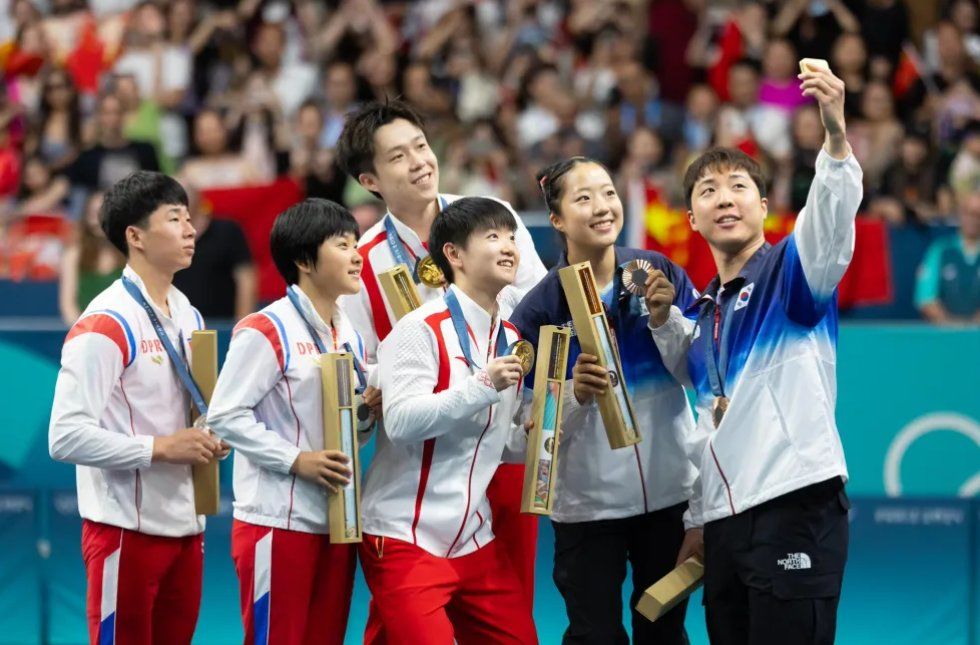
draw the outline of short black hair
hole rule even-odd
[[[356,181],[361,173],[376,171],[373,161],[374,155],[374,134],[380,128],[398,119],[403,119],[414,125],[424,132],[424,120],[414,109],[404,102],[397,99],[391,99],[384,102],[374,101],[368,103],[348,116],[337,144],[338,162],[342,169]]]
[[[448,283],[454,282],[453,270],[443,251],[444,244],[451,243],[465,249],[469,237],[474,233],[487,230],[505,228],[513,231],[517,231],[517,222],[511,210],[498,200],[482,197],[468,197],[456,200],[439,213],[434,220],[430,231],[429,246],[431,256],[436,264],[441,269]]]
[[[127,257],[130,256],[125,232],[129,226],[145,227],[149,216],[163,205],[179,205],[188,206],[188,196],[179,182],[163,173],[141,170],[132,173],[116,183],[106,191],[100,213],[100,225],[108,240]]]
[[[715,147],[706,151],[689,165],[685,173],[683,183],[684,192],[687,208],[691,209],[694,185],[708,172],[736,169],[744,170],[756,185],[762,198],[766,198],[766,185],[761,168],[757,162],[741,150],[733,148]]]
[[[348,209],[332,201],[319,198],[308,198],[303,201],[290,207],[278,215],[273,225],[270,237],[271,255],[280,274],[288,285],[296,284],[300,276],[296,262],[304,262],[316,267],[319,248],[325,240],[337,236],[352,235],[356,238],[359,232],[357,223]]]

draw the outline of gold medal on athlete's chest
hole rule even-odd
[[[445,278],[442,272],[430,255],[420,260],[417,266],[417,273],[420,281],[425,285],[431,288],[439,288],[445,285]]]
[[[511,344],[507,349],[506,355],[515,355],[521,360],[521,368],[523,375],[527,375],[533,366],[535,355],[535,350],[529,341],[525,340],[520,340]]]

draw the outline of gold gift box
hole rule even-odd
[[[521,512],[550,516],[554,503],[554,491],[557,474],[558,447],[566,373],[571,333],[569,328],[545,324],[540,329],[533,389],[532,412],[533,426],[528,437]]]
[[[702,585],[704,568],[703,562],[695,555],[684,562],[644,591],[636,606],[637,611],[651,621],[657,620],[686,598]]]
[[[217,341],[217,332],[213,330],[192,331],[190,342],[191,354],[191,369],[192,377],[200,389],[205,402],[209,404],[218,376]],[[220,503],[219,461],[215,459],[205,465],[192,465],[192,475],[196,513],[206,515],[217,515]],[[192,405],[191,414],[193,420],[199,413]]]
[[[576,333],[583,352],[597,356],[600,365],[607,370],[610,386],[601,394],[596,397],[610,447],[614,449],[630,446],[640,442],[635,415],[624,380],[622,366],[616,341],[613,335],[600,298],[590,263],[584,262],[559,269],[559,277],[571,312]]]
[[[396,321],[400,319],[410,312],[420,307],[422,303],[415,284],[407,268],[402,264],[398,264],[393,268],[378,274],[379,282]]]
[[[319,355],[322,378],[324,449],[343,452],[349,459],[348,465],[352,473],[349,483],[328,496],[329,539],[331,543],[358,543],[362,538],[360,503],[360,467],[358,449],[355,395],[354,356],[349,353],[328,353]]]

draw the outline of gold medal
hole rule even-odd
[[[728,408],[729,400],[726,396],[716,396],[713,402],[712,411],[712,419],[715,428],[718,428]]]
[[[644,296],[646,291],[646,283],[649,276],[652,272],[652,265],[647,260],[641,259],[630,260],[624,267],[622,276],[623,284],[625,289],[638,296]]]
[[[521,360],[521,369],[523,374],[527,375],[532,368],[535,356],[535,350],[529,341],[525,340],[520,340],[513,343],[508,347],[505,355],[515,355]]]
[[[431,288],[440,288],[446,283],[445,278],[442,271],[436,264],[430,254],[421,259],[417,266],[417,273],[420,281],[425,285]]]

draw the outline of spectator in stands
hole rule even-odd
[[[135,77],[128,74],[116,73],[111,76],[110,90],[120,99],[123,110],[124,135],[127,139],[149,143],[156,152],[161,171],[171,175],[175,169],[174,159],[164,151],[165,134],[163,125],[164,113],[152,98],[141,97],[140,89]],[[182,130],[180,136],[184,136]]]
[[[793,212],[799,212],[804,206],[816,172],[816,160],[824,142],[824,129],[820,119],[819,109],[814,105],[806,105],[794,112],[792,125],[793,151],[786,190],[788,206]]]
[[[376,224],[385,214],[386,210],[384,204],[376,199],[371,199],[356,205],[351,208],[351,212],[358,224],[359,232],[359,236],[363,235],[366,231]]]
[[[192,69],[191,53],[186,44],[173,44],[166,40],[167,20],[159,4],[144,0],[130,13],[130,22],[126,33],[124,54],[115,62],[114,70],[116,74],[132,76],[138,89],[138,95],[147,106],[152,106],[160,111],[158,115],[161,153],[169,158],[182,158],[186,153],[187,145],[186,122],[177,112],[191,83]]]
[[[661,137],[669,151],[680,141],[684,117],[683,108],[660,98],[656,80],[652,75],[640,62],[632,60],[617,68],[617,86],[613,99],[614,103],[608,115],[607,136],[614,141],[618,139],[625,140],[638,127],[644,126],[654,129]]]
[[[880,217],[894,225],[902,225],[906,223],[930,223],[937,215],[938,180],[934,156],[928,137],[922,133],[910,132],[905,137],[901,144],[899,157],[885,172],[878,194],[871,199],[868,210],[870,215]]]
[[[497,198],[512,203],[516,197],[512,185],[514,180],[510,160],[497,135],[491,121],[485,120],[471,126],[467,133],[455,138],[447,148],[446,161],[440,168],[440,180],[442,189],[451,194],[468,195],[480,195]]]
[[[898,61],[903,45],[909,38],[909,14],[904,0],[865,0],[856,6],[861,34],[866,43],[872,66],[876,64],[875,59],[880,58],[886,61],[893,67]]]
[[[856,33],[860,31],[860,22],[842,0],[823,0],[817,3],[810,0],[785,0],[771,23],[771,31],[778,38],[788,38],[793,44],[800,57],[829,59],[833,43],[843,32]]]
[[[790,127],[792,112],[797,108],[810,102],[802,93],[800,88],[798,57],[793,45],[788,40],[771,40],[767,46],[763,60],[763,75],[759,90],[759,102],[763,121],[766,125],[767,136],[758,141],[768,153],[777,159],[786,159],[791,152]]]
[[[95,296],[99,294],[121,275],[126,259],[107,239],[100,225],[99,214],[103,199],[103,192],[94,192],[87,201],[83,216],[77,223],[75,231],[62,255],[59,279],[59,308],[63,322],[69,327],[73,324]]]
[[[918,79],[903,97],[903,108],[908,120],[933,126],[940,143],[953,140],[958,125],[980,113],[980,74],[973,67],[964,47],[961,35],[956,26],[948,22],[941,22],[936,28],[939,67],[936,71]]]
[[[683,139],[685,155],[696,155],[708,148],[714,138],[716,122],[719,106],[718,98],[711,86],[704,84],[699,84],[692,87],[687,95],[685,119],[683,126]]]
[[[916,285],[915,302],[923,317],[935,324],[980,324],[980,191],[963,195],[960,201],[959,216],[959,231],[955,234],[936,240],[928,249],[919,270]]]
[[[245,117],[242,153],[230,150],[228,129],[222,116],[217,110],[206,108],[197,113],[192,126],[196,153],[185,162],[179,174],[179,180],[185,187],[192,186],[199,189],[231,187],[272,182],[275,175],[275,165],[266,139],[267,135],[260,117],[254,114]]]
[[[868,59],[866,47],[863,39],[858,33],[844,33],[835,42],[833,48],[831,62],[834,73],[845,82],[845,115],[849,118],[859,118],[862,114],[861,98],[868,80],[867,75]]]
[[[980,193],[980,119],[973,119],[963,132],[959,151],[953,160],[950,168],[948,182],[955,195],[964,195],[970,193]]]
[[[980,65],[980,9],[976,0],[955,0],[947,2],[941,16],[942,21],[948,21],[958,28],[961,34],[964,48],[975,65]],[[930,28],[923,35],[923,60],[930,69],[937,69],[940,65],[940,61],[937,28]]]
[[[26,147],[28,154],[36,154],[46,163],[52,172],[59,172],[66,169],[80,152],[82,145],[82,115],[78,94],[71,76],[61,68],[50,68],[43,78],[38,116]]]
[[[193,261],[189,267],[175,274],[173,283],[207,319],[238,320],[256,309],[258,289],[257,275],[244,234],[237,223],[229,219],[217,219],[202,205],[199,192],[190,187],[187,191],[192,224],[196,232],[195,248]]]
[[[336,60],[326,65],[323,76],[323,92],[324,104],[323,117],[325,122],[321,134],[319,145],[324,148],[334,149],[348,113],[356,109],[358,96],[357,79],[352,65],[345,61]]]
[[[64,217],[67,213],[65,202],[70,190],[69,182],[63,176],[57,175],[53,176],[46,164],[40,157],[34,156],[25,160],[22,171],[22,184],[18,199],[18,206],[14,213],[17,216],[42,215]]]
[[[861,103],[863,118],[850,122],[847,137],[852,149],[864,172],[865,192],[873,193],[878,187],[886,170],[895,161],[904,133],[904,128],[896,117],[893,98],[889,87],[877,81],[866,84]]]
[[[720,108],[715,143],[720,146],[738,147],[752,156],[757,151],[760,141],[777,141],[782,134],[782,126],[778,121],[766,122],[766,112],[758,104],[760,78],[759,67],[752,61],[745,58],[732,65],[728,72],[728,88],[730,100]]]
[[[83,190],[85,198],[91,192],[107,189],[118,181],[137,170],[159,171],[159,165],[155,149],[148,143],[131,141],[123,134],[124,122],[123,106],[118,96],[112,93],[106,93],[101,96],[98,102],[96,114],[96,126],[97,136],[96,143],[83,151],[68,169],[68,176],[74,189]]]
[[[301,106],[297,115],[292,145],[289,155],[289,174],[303,185],[307,197],[319,197],[339,203],[344,203],[344,190],[347,183],[347,175],[337,166],[334,148],[321,146],[324,127],[324,114],[315,100],[309,100]]]
[[[316,70],[308,64],[300,62],[289,62],[284,57],[286,44],[284,28],[281,24],[263,21],[258,28],[252,41],[252,51],[258,65],[249,77],[246,92],[246,98],[257,102],[266,109],[285,120],[291,119],[304,101],[314,94],[316,87]]]

